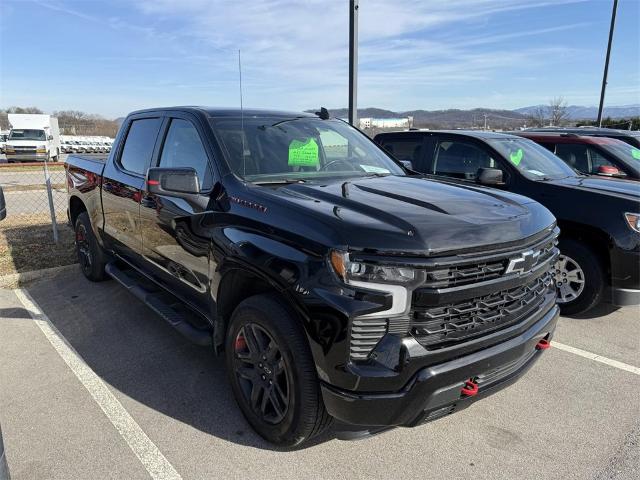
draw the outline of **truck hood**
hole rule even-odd
[[[617,179],[595,176],[589,176],[579,177],[575,176],[557,180],[550,180],[546,183],[562,188],[585,190],[600,194],[614,197],[623,198],[637,202],[640,202],[640,187],[637,181],[622,179]]]
[[[537,234],[554,224],[555,219],[546,208],[526,197],[493,189],[458,185],[417,177],[387,176],[312,184],[293,184],[273,189],[259,187],[260,192],[269,197],[274,208],[286,212],[293,230],[323,230],[315,221],[330,226],[330,230],[338,232],[340,245],[345,248],[426,255],[450,251],[475,250],[518,242]]]

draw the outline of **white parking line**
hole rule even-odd
[[[553,348],[554,348],[578,355],[588,359],[608,365],[618,369],[623,370],[640,376],[640,368],[599,355],[567,345],[558,342],[554,340],[552,343]]]
[[[15,289],[14,293],[20,301],[54,348],[100,407],[154,480],[178,480],[182,478],[157,447],[149,438],[99,377],[84,361],[36,304],[29,294],[24,289]]]

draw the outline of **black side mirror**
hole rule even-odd
[[[48,138],[48,140],[53,140],[53,135],[49,135]]]
[[[6,218],[6,205],[2,187],[0,185],[0,220],[2,220]]]
[[[502,170],[493,168],[480,168],[478,171],[478,175],[476,180],[479,184],[488,186],[503,185],[504,183],[503,178],[503,174]]]
[[[184,195],[189,195],[198,194],[200,190],[199,185],[198,176],[196,170],[190,167],[178,168],[168,168],[156,167],[148,169],[147,180],[147,189],[149,193],[180,197]]]

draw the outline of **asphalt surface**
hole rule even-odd
[[[148,458],[165,459],[170,468],[153,477],[194,479],[215,478],[328,478],[575,479],[640,479],[640,375],[552,347],[524,378],[509,388],[455,415],[412,429],[397,429],[362,441],[345,442],[328,435],[304,449],[292,451],[276,450],[254,434],[236,407],[227,382],[223,361],[205,348],[193,346],[114,282],[96,284],[86,281],[79,272],[72,271],[23,287],[67,343],[86,363],[89,373],[103,382],[109,395],[95,395],[95,378],[76,371],[79,366],[64,356],[49,338],[45,321],[32,319],[19,297],[23,293],[0,289],[0,417],[12,479],[63,479],[150,478]],[[601,309],[591,318],[561,319],[554,341],[638,367],[640,363],[639,308]],[[141,445],[133,441],[118,419],[124,412],[146,436],[141,443],[145,450],[155,452],[155,457],[140,455]],[[123,410],[104,407],[111,394]]]

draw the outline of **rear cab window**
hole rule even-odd
[[[119,161],[121,167],[128,172],[139,175],[144,175],[151,161],[156,141],[162,122],[162,118],[157,117],[153,118],[148,118],[136,119],[132,121],[127,134]]]

